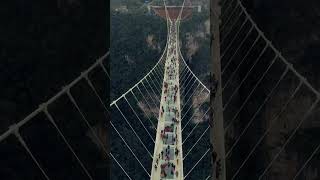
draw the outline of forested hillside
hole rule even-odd
[[[113,11],[111,13],[111,66],[111,99],[114,99],[126,91],[143,77],[156,63],[161,55],[166,43],[166,36],[167,34],[165,21],[159,17],[152,15],[148,15],[144,8],[139,11],[125,13],[121,13]]]

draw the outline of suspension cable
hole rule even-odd
[[[139,121],[144,128],[147,133],[153,142],[154,144],[154,139],[153,138],[145,126],[142,122],[141,120],[134,109],[133,108],[125,96],[124,98],[131,109],[132,110]]]
[[[318,95],[316,99],[313,103],[309,109],[305,114],[302,119],[291,134],[290,135],[289,137],[281,147],[279,151],[277,153],[273,158],[271,161],[264,170],[262,174],[259,176],[259,180],[263,179],[262,178],[272,165],[274,162],[278,157],[292,138],[296,133],[302,124],[309,116],[319,102],[320,99]]]
[[[186,143],[185,142],[190,136],[197,127],[200,122],[199,120],[196,124],[188,134],[186,138],[185,139],[182,144]],[[208,108],[200,120],[201,120],[205,117],[208,112],[209,112],[210,108]]]
[[[193,149],[195,147],[205,134],[210,128],[210,127],[209,125],[198,139],[193,145],[191,148],[184,157],[183,159],[185,159]]]
[[[115,104],[115,106],[118,110],[129,126],[130,128],[138,139],[148,153],[151,158],[152,158],[152,156],[148,149],[147,149],[145,145],[137,134],[136,132],[131,125],[127,119],[124,115],[120,108],[119,108],[117,104]]]
[[[154,130],[156,130],[156,129],[153,123],[148,115],[144,109],[145,108],[141,108],[146,116],[150,122]],[[136,96],[132,90],[131,92],[134,97],[134,98],[137,102],[138,104],[139,102]]]
[[[227,153],[226,156],[227,157],[229,156],[235,146],[239,141],[242,136],[246,131],[249,127],[255,118],[262,109],[263,107],[269,99],[270,99],[274,92],[280,84],[280,83],[283,79],[287,73],[288,72],[288,68],[286,68],[286,69],[282,74],[280,78],[277,82],[276,85],[273,86],[272,89],[266,97],[263,102],[264,103],[261,103],[258,109],[255,113],[254,115],[247,124],[244,129],[237,138],[235,142],[231,147]],[[228,126],[225,131],[226,133],[228,129],[227,128],[231,126]]]
[[[113,155],[114,154],[110,153],[110,156],[115,160],[118,165],[129,179],[132,180],[132,179],[125,170],[122,166]]]
[[[207,150],[197,162],[191,169],[184,177],[185,180],[186,178],[193,170],[199,163],[206,155],[210,150],[210,148],[207,149]]]
[[[111,126],[112,126],[122,140],[130,151],[135,158],[137,160],[141,167],[142,167],[149,177],[150,177],[150,174],[148,172],[137,157],[136,154],[135,154],[127,143],[119,132],[113,124],[111,120],[110,122]]]
[[[253,88],[242,104],[233,117],[229,123],[229,124],[225,130],[225,132],[228,131],[229,125],[232,124],[232,123],[235,119],[240,113],[241,111],[244,107],[247,102],[250,98],[251,96],[258,86],[262,81],[267,74],[270,69],[275,62],[276,62],[277,56],[274,57],[274,58],[267,68],[264,72],[263,74],[260,78],[257,83],[256,82]]]
[[[297,92],[298,92],[302,85],[302,84],[301,80],[299,84],[295,89],[294,92],[293,92],[286,102],[284,106],[283,105],[280,111],[277,115],[272,118],[271,119],[270,124],[266,131],[264,133],[259,139],[252,149],[251,150],[249,154],[247,155],[245,159],[240,166],[236,172],[233,176],[236,177],[236,176],[240,171],[241,169],[245,164],[251,156],[254,151],[255,151],[258,146],[262,141],[264,138],[268,133],[270,131],[273,124],[275,122],[279,119],[282,114],[287,108],[288,106],[291,102],[295,96]]]

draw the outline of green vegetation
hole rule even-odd
[[[201,13],[193,13],[192,17],[187,20],[182,22],[180,29],[180,37],[182,44],[181,50],[185,60],[186,60],[190,67],[193,71],[200,79],[200,80],[204,82],[208,85],[206,82],[208,81],[208,77],[207,77],[209,73],[212,68],[212,64],[210,61],[210,35],[207,31],[207,26],[209,26],[208,22],[209,20],[209,11],[206,10]],[[194,54],[189,58],[187,52],[192,51],[193,47],[187,45],[191,43],[192,44],[196,44],[198,47]],[[192,36],[193,40],[188,41],[188,37]]]
[[[115,99],[125,92],[140,80],[156,63],[161,55],[166,42],[167,28],[165,21],[158,17],[147,13],[147,9],[143,6],[140,7],[136,6],[127,6],[127,10],[121,12],[115,10],[111,12],[111,99]],[[209,15],[209,11],[204,13],[196,14],[187,21],[183,22],[181,28],[182,47],[184,56],[188,53],[190,47],[186,46],[187,40],[187,32],[195,38],[191,41],[198,43],[199,47],[187,62],[195,72],[204,81],[207,75],[210,59],[210,51],[209,35],[206,34],[206,28],[205,23]],[[144,171],[114,130],[111,130],[111,150],[124,167],[133,179],[147,179]],[[140,159],[147,170],[151,169],[151,164],[152,160],[146,155],[146,151],[137,139],[132,131],[116,108],[112,107],[112,121],[114,125],[120,132],[123,137]],[[153,153],[154,144],[148,137],[144,129],[138,123],[136,118],[132,114],[129,107],[125,102],[119,101],[118,105],[125,115],[126,113],[128,119],[143,142],[145,142],[148,149]],[[209,147],[209,132],[199,143],[198,147],[193,149],[186,161],[186,171],[189,171],[196,162]],[[210,165],[210,152],[190,176],[193,179],[205,179],[211,170]],[[199,138],[208,125],[207,123],[199,123],[201,124],[193,134],[189,141],[184,146],[187,152]],[[125,176],[119,167],[113,163],[111,173],[111,179],[125,179]],[[131,97],[131,103],[137,111],[143,122],[148,122],[143,113],[137,104],[129,94],[128,99]],[[190,132],[194,126],[191,122],[185,133]],[[152,46],[146,41],[149,36],[153,37]],[[156,125],[157,120],[154,116],[149,119]],[[148,125],[150,132],[156,132]],[[186,117],[186,121],[192,116],[188,114]]]
[[[166,28],[165,21],[157,16],[149,15],[142,10],[128,13],[121,13],[113,11],[111,14],[111,66],[111,99],[115,99],[120,95],[124,93],[127,89],[131,87],[143,77],[156,63],[161,55],[166,42]],[[151,36],[155,37],[153,42],[156,48],[151,47],[147,42],[147,36]]]

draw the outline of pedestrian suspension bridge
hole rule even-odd
[[[219,42],[217,57],[221,63],[215,76],[209,88],[194,74],[184,59],[180,50],[179,28],[185,16],[190,16],[183,10],[191,6],[189,1],[183,2],[181,6],[176,6],[171,11],[164,1],[162,12],[158,11],[166,19],[168,32],[166,45],[158,62],[140,81],[117,99],[109,104],[98,82],[102,77],[110,80],[109,71],[106,65],[109,59],[109,52],[100,58],[77,78],[21,121],[13,124],[0,136],[2,164],[20,172],[24,179],[61,179],[58,174],[65,170],[71,179],[101,179],[86,156],[92,157],[93,153],[83,154],[78,150],[85,148],[78,144],[79,136],[89,136],[102,153],[104,162],[111,160],[111,179],[205,179],[245,179],[249,177],[256,179],[301,179],[307,177],[311,167],[316,165],[320,149],[320,140],[313,140],[307,143],[299,141],[300,132],[314,126],[318,114],[320,94],[281,54],[267,38],[251,17],[240,0],[226,0],[219,3],[211,3],[211,19],[222,21],[212,23],[214,34],[212,41]],[[35,148],[41,147],[41,138],[45,140],[47,131],[41,130],[49,124],[61,141],[60,146],[55,146],[44,154]],[[100,118],[92,116],[84,104],[76,94],[76,89],[79,84],[87,86],[86,91],[80,91],[86,95],[95,98]],[[57,115],[51,107],[62,98],[70,103],[59,108],[64,110],[72,108],[77,115],[67,121],[64,117],[70,115]],[[303,155],[298,156],[287,153],[297,144],[303,144],[306,150]],[[109,147],[106,135],[95,126],[102,121],[105,128],[109,127],[109,133],[112,138]],[[63,168],[51,165],[50,156],[65,158],[60,163]],[[21,147],[24,151],[17,155],[5,148],[11,145],[12,140],[15,148]],[[40,136],[28,135],[28,127],[37,126],[32,130],[39,131]],[[68,129],[72,125],[81,124],[82,130],[78,132]],[[13,175],[2,170],[0,176],[12,179]],[[32,163],[30,167],[18,165],[28,161]],[[223,138],[223,152],[220,143],[213,140]],[[215,130],[218,120],[224,128]],[[271,141],[278,145],[264,148]],[[55,151],[54,148],[65,147],[65,151]],[[26,172],[25,168],[33,168],[33,174]],[[220,98],[224,101],[220,104],[212,102]],[[100,78],[92,74],[99,70]],[[282,105],[276,109],[272,108],[274,104]],[[70,167],[62,165],[70,160]],[[286,170],[286,174],[281,174],[281,168]],[[10,162],[15,155],[17,162]],[[261,158],[261,152],[268,158]],[[222,118],[216,114],[223,113]],[[302,103],[298,110],[295,108]],[[261,127],[262,120],[265,125]],[[291,163],[290,167],[285,165]],[[45,141],[50,142],[50,138]]]
[[[193,140],[195,127],[193,123],[193,118],[208,119],[208,115],[209,108],[208,104],[210,91],[198,78],[190,69],[184,60],[180,50],[179,28],[181,20],[189,17],[192,11],[189,6],[166,6],[165,2],[161,9],[159,6],[153,7],[156,14],[165,19],[167,23],[167,44],[160,59],[150,72],[136,84],[120,97],[111,103],[111,111],[113,115],[120,113],[120,121],[124,120],[132,132],[132,136],[139,140],[136,142],[123,137],[129,132],[123,131],[123,123],[118,122],[118,117],[111,121],[111,125],[116,133],[111,137],[115,144],[122,141],[129,152],[136,161],[136,169],[141,172],[146,172],[141,178],[137,174],[132,177],[126,169],[130,168],[128,164],[120,164],[121,160],[119,162],[119,167],[127,177],[121,177],[117,174],[114,178],[145,179],[182,179],[187,178],[200,161],[207,156],[207,161],[201,162],[210,164],[209,158],[210,154],[209,137],[209,126],[208,122],[201,124],[197,136],[201,132],[201,136]],[[192,154],[199,142],[205,147],[200,156],[193,159]],[[120,153],[112,147],[111,152],[113,151],[121,157],[125,152]],[[186,164],[187,171],[184,174],[184,161],[195,162]],[[144,150],[138,151],[135,144],[139,144]],[[206,168],[206,179],[210,174],[210,168]],[[144,104],[142,109],[137,109],[136,104]],[[198,98],[198,104],[192,103],[195,97]],[[118,172],[115,167],[111,172]],[[192,141],[187,142],[187,140],[192,137]],[[182,11],[185,7],[188,11]],[[157,119],[154,123],[152,118]],[[181,138],[184,133],[185,139]],[[150,157],[145,157],[146,153]],[[139,111],[150,111],[148,112],[141,112]],[[117,136],[121,138],[118,141]],[[142,128],[145,132],[141,132]],[[202,138],[206,135],[206,139]],[[185,154],[182,150],[186,150]]]

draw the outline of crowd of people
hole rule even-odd
[[[164,121],[165,126],[163,128],[160,133],[161,142],[163,143],[163,148],[156,158],[154,166],[156,172],[159,166],[160,168],[160,174],[161,178],[174,178],[175,175],[178,179],[179,174],[177,166],[179,165],[179,156],[181,151],[178,146],[178,126],[180,121],[179,102],[178,95],[179,91],[178,84],[178,59],[176,39],[176,29],[172,22],[170,27],[171,35],[169,39],[169,44],[167,53],[167,59],[165,67],[165,76],[163,86],[164,89],[162,94],[164,102],[162,102],[160,113],[160,121]]]

